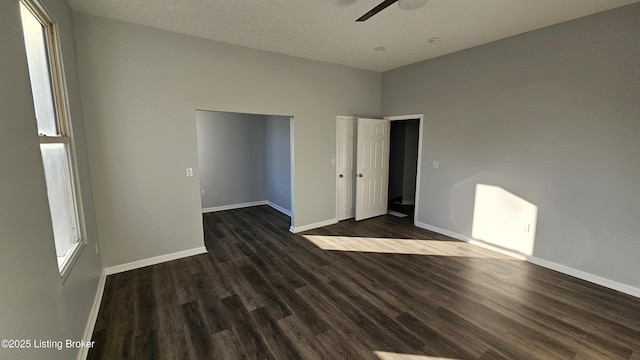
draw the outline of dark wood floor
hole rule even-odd
[[[93,336],[96,347],[89,352],[89,359],[399,359],[424,360],[436,358],[470,359],[640,359],[640,300],[608,289],[413,227],[408,219],[385,216],[359,223],[349,221],[297,235],[288,232],[288,218],[268,207],[258,207],[204,214],[205,242],[210,253],[109,276]]]

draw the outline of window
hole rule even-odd
[[[71,140],[67,118],[65,91],[55,33],[55,25],[46,12],[34,2],[23,0],[20,4],[23,31],[36,118],[50,210],[59,269],[62,276],[67,274],[82,245],[78,206],[74,183],[75,173]]]

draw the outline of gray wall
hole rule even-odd
[[[0,108],[2,112],[0,120],[0,236],[2,247],[0,254],[0,310],[0,332],[4,339],[81,339],[88,319],[102,269],[101,260],[94,250],[97,237],[85,143],[82,111],[80,103],[76,70],[76,62],[70,10],[65,0],[46,0],[42,1],[58,24],[69,96],[71,118],[78,161],[82,200],[87,230],[88,243],[65,282],[59,276],[38,138],[18,5],[18,0],[0,2],[0,79]],[[13,350],[0,348],[0,358],[7,359],[66,359],[75,358],[76,350]]]
[[[640,231],[640,36],[640,3],[554,26],[383,73],[383,111],[384,115],[424,113],[423,157],[418,221],[471,237],[474,212],[474,193],[477,184],[493,185],[535,205],[538,212],[533,256],[638,288],[640,284],[640,242],[637,237]],[[433,160],[440,160],[440,169],[430,167]]]
[[[281,207],[286,210],[291,211],[291,180],[290,127],[290,117],[282,116],[265,116],[265,146],[266,180],[267,200],[272,203]]]
[[[336,218],[334,169],[330,161],[335,155],[335,114],[380,114],[381,74],[362,70],[244,48],[112,20],[76,14],[74,18],[82,98],[85,116],[97,217],[105,267],[203,246],[196,137],[195,108],[259,114],[287,114],[295,117],[295,225],[300,226]],[[184,177],[186,167],[194,167],[194,178]]]
[[[208,208],[266,200],[267,196],[267,181],[265,163],[265,116],[248,114],[207,111],[196,111],[198,147],[198,156],[200,171],[200,188],[206,191],[202,199],[202,209]]]

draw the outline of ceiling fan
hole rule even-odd
[[[384,0],[384,1],[362,16],[355,21],[361,22],[366,20],[380,12],[397,1],[400,8],[406,10],[410,10],[417,9],[425,5],[428,0]]]

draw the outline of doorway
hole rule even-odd
[[[403,131],[399,129],[404,128],[403,138],[401,142],[395,141],[397,146],[405,145],[401,154],[403,161],[399,164],[396,162],[388,164],[395,169],[389,168],[389,179],[398,173],[402,173],[401,179],[393,179],[401,186],[395,186],[394,190],[389,189],[384,200],[388,209],[412,217],[418,212],[418,203],[420,183],[423,118],[423,114],[414,114],[384,117],[384,120],[388,120],[391,127],[396,127],[398,135]],[[357,132],[358,116],[337,116],[336,175],[336,213],[338,221],[349,219],[355,217],[355,206],[358,202],[358,197],[356,189],[356,161],[358,157]],[[408,166],[405,177],[405,162]],[[404,192],[405,186],[406,177],[406,192]],[[397,127],[395,123],[402,124]],[[391,133],[389,138],[391,142]]]
[[[294,224],[293,199],[293,117],[287,116],[196,110],[196,117],[202,213],[228,210],[252,206],[267,205],[283,213],[291,218],[291,224]]]
[[[415,210],[416,185],[418,158],[418,146],[420,119],[409,119],[407,120],[390,121],[389,177],[388,198],[388,214],[399,217],[409,217],[413,218]]]

